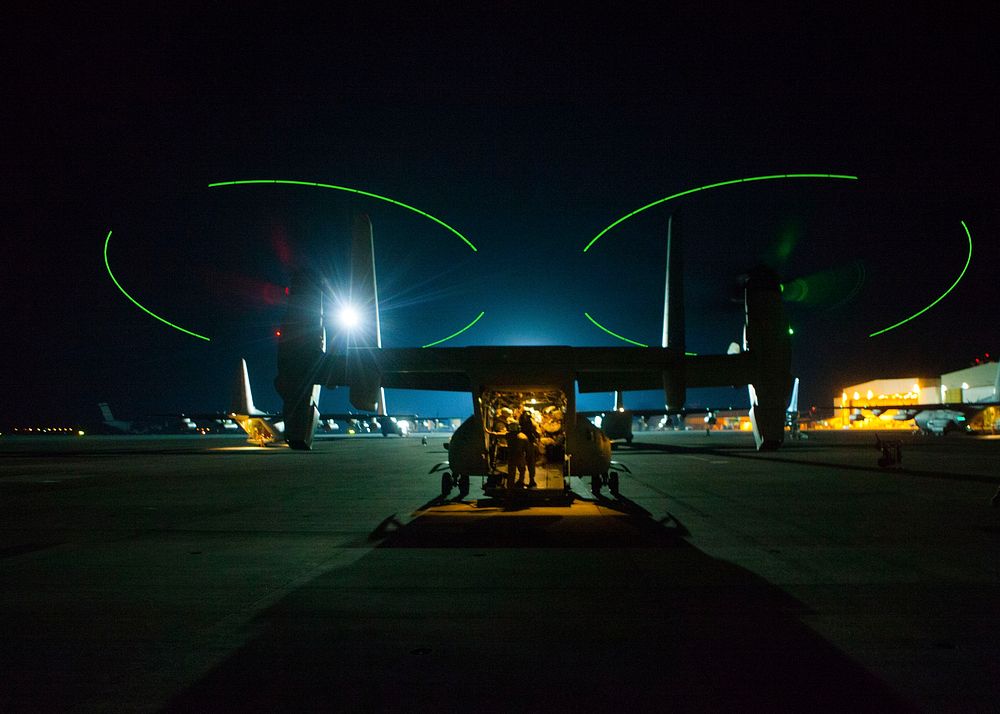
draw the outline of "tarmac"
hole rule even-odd
[[[592,496],[589,480],[571,479],[573,502],[554,505],[486,498],[476,477],[465,500],[442,500],[435,464],[447,459],[442,437],[320,439],[311,453],[250,446],[233,437],[0,438],[0,711],[649,711],[998,711],[1000,697],[1000,510],[989,502],[1000,484],[1000,438],[881,436],[902,441],[902,465],[881,469],[872,433],[813,432],[773,453],[757,454],[747,434],[637,433],[633,446],[617,448],[613,457],[632,471],[621,475],[620,498]]]

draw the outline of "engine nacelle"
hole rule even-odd
[[[449,466],[454,474],[477,475],[489,474],[489,468],[486,450],[485,432],[482,419],[477,416],[472,416],[464,421],[452,435],[448,448],[448,456]]]
[[[346,380],[349,387],[349,398],[352,405],[357,409],[367,411],[375,411],[377,403],[380,397],[381,376],[371,351],[366,349],[353,349],[348,352],[346,367]]]
[[[686,381],[684,371],[683,362],[679,361],[675,368],[663,372],[662,377],[664,392],[664,402],[667,410],[676,410],[683,409],[686,401]]]
[[[301,272],[293,277],[285,316],[279,334],[277,362],[278,371],[274,386],[282,398],[286,441],[292,449],[310,449],[319,419],[319,396],[326,366],[326,333],[323,321],[323,301],[322,292],[317,282]]]
[[[745,282],[745,298],[746,316],[744,332],[744,348],[752,357],[754,364],[754,379],[748,386],[751,406],[750,415],[757,450],[773,450],[779,448],[784,439],[785,413],[792,384],[790,335],[782,303],[780,281],[773,271],[765,267],[759,267],[751,271]]]
[[[611,462],[611,442],[602,431],[581,415],[577,415],[575,425],[567,431],[567,439],[566,446],[567,452],[570,456],[570,472],[572,476],[599,475],[607,473]]]

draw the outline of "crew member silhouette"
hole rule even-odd
[[[519,417],[519,431],[527,438],[521,441],[524,446],[524,457],[527,467],[529,479],[528,488],[537,488],[536,477],[536,465],[538,444],[540,440],[540,436],[535,425],[530,410],[524,410]]]

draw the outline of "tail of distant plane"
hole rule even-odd
[[[132,429],[132,422],[116,419],[113,414],[108,403],[97,403],[103,418],[102,427],[112,433],[129,433]]]
[[[252,396],[246,360],[241,358],[241,363],[234,386],[231,412],[239,415],[254,416],[260,416],[265,414],[255,407]]]
[[[104,421],[109,423],[115,421],[112,411],[107,403],[99,403],[98,405],[103,417]]]
[[[799,378],[795,377],[793,384],[792,395],[786,411],[790,414],[797,414],[798,410]]]

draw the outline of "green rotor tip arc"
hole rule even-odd
[[[210,338],[191,331],[177,325],[152,312],[137,301],[127,292],[117,280],[110,267],[108,259],[108,248],[110,240],[113,231],[109,229],[104,246],[104,261],[108,274],[116,286],[122,293],[129,300],[139,308],[150,316],[179,331],[205,341],[210,341]]]
[[[785,174],[758,176],[729,180],[710,184],[682,191],[654,201],[629,213],[610,224],[601,231],[583,248],[583,252],[587,252],[597,240],[618,225],[640,213],[656,206],[681,197],[699,192],[721,187],[743,183],[769,180],[790,179],[829,179],[858,180],[858,176],[835,174],[805,173]]]
[[[630,339],[609,330],[594,319],[586,310],[583,315],[594,325],[609,335],[617,339],[636,346],[645,348],[649,346],[649,345],[636,341]],[[698,353],[689,352],[685,352],[685,356],[696,356]]]
[[[586,310],[583,315],[594,325],[609,335],[615,338],[630,344],[640,347],[648,347],[648,345],[637,341],[632,340],[609,330],[594,319]]]
[[[438,345],[455,337],[469,329],[475,324],[484,316],[485,312],[481,311],[469,324],[452,334],[446,337],[431,343],[421,346],[424,348],[432,347]]]
[[[443,221],[415,207],[388,197],[358,189],[322,183],[293,180],[238,180],[232,181],[215,182],[208,184],[209,188],[228,186],[258,184],[272,184],[306,186],[328,189],[352,193],[387,202],[414,212],[440,225],[455,235],[471,248],[474,252],[478,252],[477,248],[460,232]]]
[[[972,241],[970,232],[968,227],[963,219],[960,223],[967,237],[968,243],[968,255],[965,263],[959,275],[947,290],[931,303],[922,309],[910,316],[890,326],[869,334],[870,338],[884,333],[894,329],[912,320],[928,311],[937,304],[952,291],[963,278],[970,264],[972,255]]]

